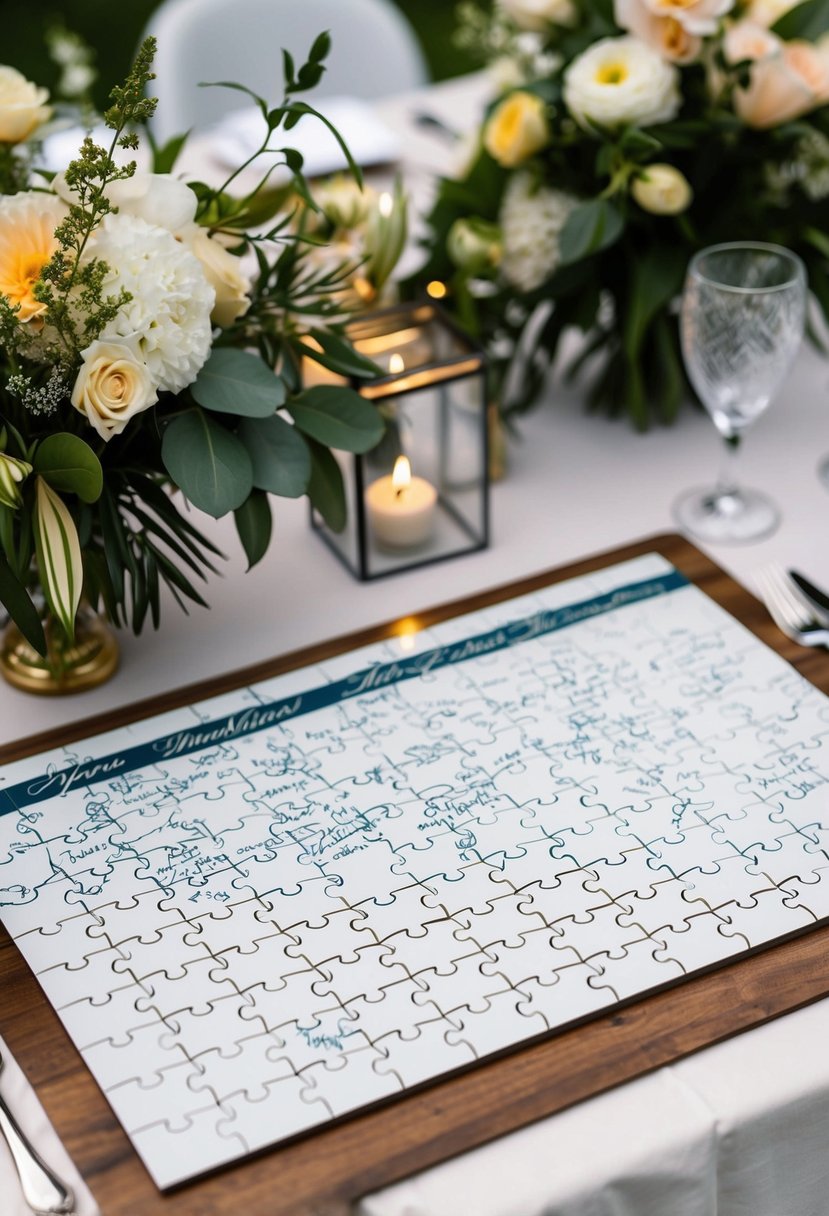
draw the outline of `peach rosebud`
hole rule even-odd
[[[83,362],[71,396],[71,403],[88,421],[105,441],[122,432],[130,418],[152,406],[158,398],[148,370],[139,353],[136,340],[127,339],[113,339],[108,341],[96,340],[82,353]]]
[[[676,215],[687,209],[693,199],[693,193],[690,185],[684,174],[672,165],[665,163],[655,163],[646,166],[631,184],[631,195],[642,209],[656,215]]]
[[[720,18],[729,12],[734,6],[735,0],[643,0],[648,8],[657,16],[674,18],[692,35],[706,36],[715,32]]]
[[[519,90],[511,94],[499,103],[485,124],[483,135],[484,147],[496,162],[506,168],[514,168],[547,145],[550,135],[545,104],[541,98],[534,94]]]
[[[0,143],[16,144],[25,140],[51,116],[51,109],[46,105],[49,95],[47,90],[36,86],[15,69],[9,66],[0,66]]]

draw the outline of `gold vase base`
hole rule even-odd
[[[76,622],[76,635],[74,645],[63,647],[57,655],[50,641],[50,655],[44,659],[25,639],[15,625],[10,624],[3,635],[0,651],[0,675],[11,685],[20,690],[41,695],[67,695],[95,688],[109,680],[117,669],[119,658],[118,646],[114,633],[106,623],[92,614],[88,619]]]

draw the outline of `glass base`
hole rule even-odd
[[[673,517],[685,533],[693,538],[712,544],[735,544],[750,543],[770,536],[780,524],[780,513],[773,501],[759,491],[741,488],[722,494],[712,490],[690,490],[683,495],[672,505]]]
[[[9,684],[23,691],[44,695],[56,695],[76,693],[96,687],[110,679],[117,668],[119,655],[117,640],[110,626],[90,609],[81,604],[76,620],[75,642],[72,646],[56,640],[50,625],[46,625],[48,653],[44,658],[27,641],[12,622],[5,628],[0,646],[0,674]]]

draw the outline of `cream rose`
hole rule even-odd
[[[723,40],[722,49],[726,62],[733,64],[747,60],[756,61],[779,53],[782,48],[782,42],[766,28],[752,21],[744,20],[736,23],[728,29]]]
[[[46,104],[49,96],[48,91],[33,84],[15,69],[9,66],[0,66],[0,143],[16,144],[25,140],[51,116],[51,110]]]
[[[678,69],[639,39],[631,36],[599,40],[571,63],[564,75],[564,101],[573,117],[583,126],[596,125],[612,129],[628,122],[643,127],[669,121],[675,117],[681,104]]]
[[[208,283],[215,290],[215,300],[210,316],[213,324],[225,328],[247,311],[250,305],[249,291],[251,284],[250,276],[243,271],[239,257],[230,253],[200,225],[193,223],[178,231],[177,237],[199,261]]]
[[[656,215],[675,215],[685,211],[692,201],[693,193],[688,180],[678,169],[668,163],[656,163],[646,166],[631,184],[631,195],[642,209]]]
[[[705,36],[715,32],[720,18],[733,9],[735,0],[643,0],[651,12],[656,16],[673,18],[686,28],[690,34]]]
[[[702,38],[693,34],[673,16],[659,16],[642,0],[614,0],[614,14],[616,23],[622,28],[635,36],[658,52],[662,57],[676,63],[691,63],[698,57],[702,46]]]
[[[89,422],[105,441],[122,432],[130,418],[154,405],[157,397],[148,369],[140,357],[136,340],[121,339],[105,341],[95,340],[82,354],[83,361],[71,397],[71,403]]]
[[[550,136],[545,104],[537,95],[518,90],[505,98],[495,109],[484,126],[483,137],[484,147],[497,163],[506,168],[512,168],[522,163],[548,143]]]
[[[451,227],[447,236],[447,253],[454,264],[468,274],[482,275],[498,266],[502,257],[501,233],[499,226],[475,216],[457,219]]]
[[[525,30],[542,31],[550,24],[568,26],[576,23],[578,12],[572,0],[499,0],[498,7],[520,28]]]

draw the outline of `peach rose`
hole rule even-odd
[[[47,90],[36,86],[15,69],[9,66],[0,66],[0,143],[16,144],[25,140],[51,116],[51,109],[46,105],[49,95]]]
[[[248,293],[250,289],[250,277],[242,271],[239,257],[230,253],[199,224],[193,223],[179,230],[175,235],[199,261],[208,282],[215,292],[215,300],[211,315],[212,324],[225,328],[247,311],[250,305]]]
[[[698,57],[702,44],[701,37],[691,34],[687,28],[673,16],[659,16],[642,0],[615,0],[615,20],[620,27],[634,35],[658,52],[663,57],[673,62],[683,64],[692,62]]]
[[[794,41],[782,44],[777,51],[755,61],[752,66],[748,88],[735,90],[734,103],[736,112],[747,125],[759,129],[767,129],[799,117],[829,100],[829,62],[823,53],[810,42]]]
[[[690,34],[703,36],[715,33],[720,18],[729,12],[734,6],[735,0],[644,0],[645,4],[656,17],[673,18],[683,26]]]
[[[545,104],[537,95],[522,91],[516,91],[499,103],[485,124],[483,135],[484,147],[497,163],[506,168],[512,168],[520,164],[546,145],[550,136]]]
[[[152,406],[158,398],[148,370],[139,353],[136,340],[114,339],[109,341],[95,340],[83,353],[83,361],[71,397],[71,403],[88,421],[105,441],[122,432],[130,418]]]

